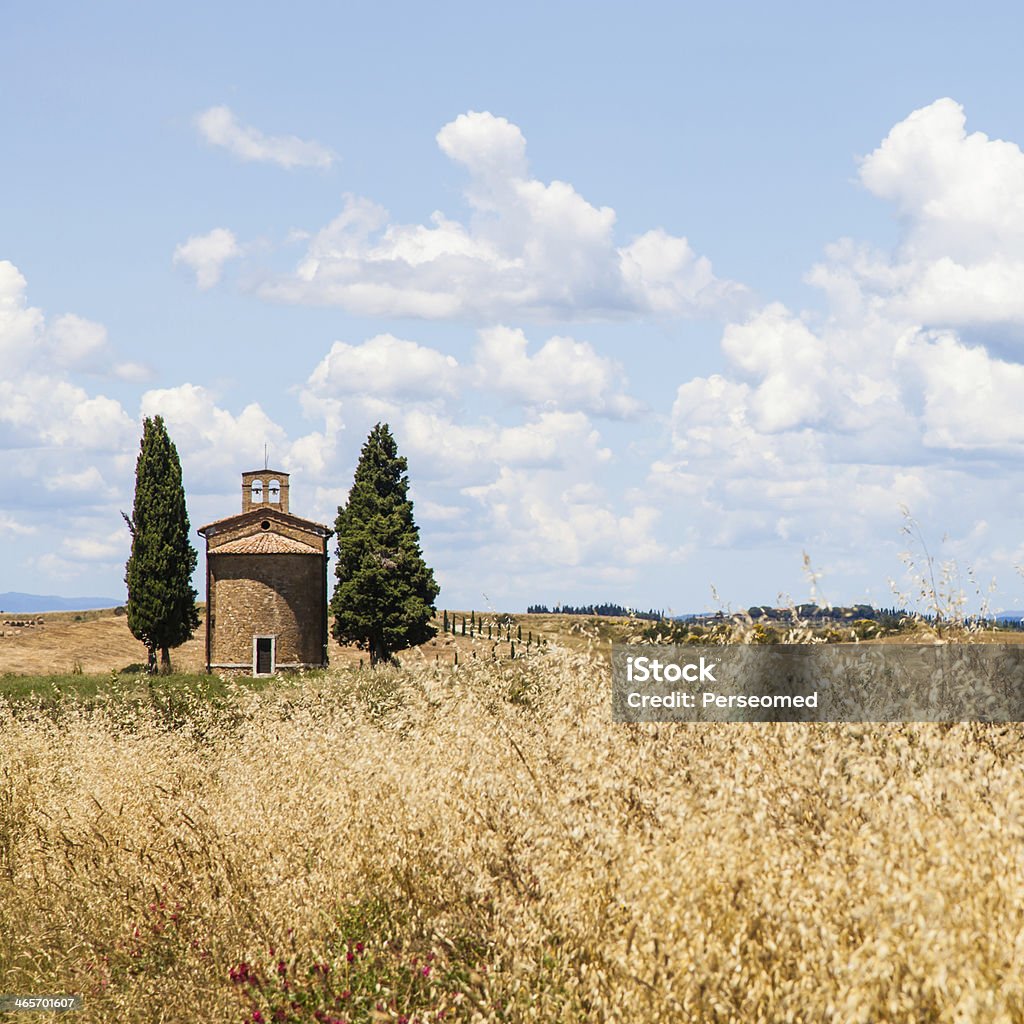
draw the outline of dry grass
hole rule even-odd
[[[110,673],[134,664],[145,665],[147,658],[146,647],[131,635],[125,615],[116,615],[111,609],[78,613],[58,612],[35,616],[3,615],[0,620],[23,621],[40,619],[42,624],[20,627],[0,624],[0,674],[30,675],[71,672],[76,669],[85,673]],[[171,653],[175,670],[190,672],[202,671],[205,665],[204,634],[201,627],[195,638]]]
[[[128,666],[147,663],[146,649],[129,631],[126,617],[110,609],[80,612],[55,612],[36,616],[0,615],[0,674],[41,675],[72,672],[76,666],[85,674],[119,672]],[[509,654],[509,644],[439,633],[434,640],[402,655],[402,660],[413,664],[452,663],[457,650],[460,660],[502,658]],[[596,619],[584,624],[579,618],[551,616],[500,616],[522,624],[524,638],[530,628],[536,638],[543,636],[549,641],[561,638],[571,645],[587,642],[580,632],[586,625],[591,632]],[[205,666],[205,633],[202,622],[193,640],[172,651],[172,662],[175,672],[202,672]],[[329,663],[337,668],[357,667],[368,655],[353,647],[342,647],[332,640],[329,644]],[[608,639],[623,639],[628,631],[624,625],[607,619],[602,627]],[[15,621],[43,620],[41,625],[12,626],[1,624],[4,619]],[[434,623],[440,630],[440,619]]]
[[[609,684],[603,663],[586,652],[553,651],[533,659],[301,680],[261,693],[238,691],[220,711],[196,701],[184,726],[168,731],[158,715],[112,701],[90,711],[71,705],[58,714],[0,713],[0,992],[83,992],[81,1022],[314,1020],[726,1022],[1006,1022],[1024,1020],[1024,806],[1022,732],[1019,726],[616,725],[609,721]]]

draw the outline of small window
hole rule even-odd
[[[268,499],[270,503],[276,504],[280,502],[280,482],[276,479],[271,479],[268,488],[269,495]]]
[[[271,524],[269,520],[263,520],[260,524],[261,530],[268,531],[270,528]]]
[[[264,499],[263,490],[263,481],[258,479],[252,481],[251,490],[251,504],[262,504]]]

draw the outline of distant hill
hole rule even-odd
[[[0,613],[38,613],[54,611],[79,611],[100,608],[112,608],[124,604],[124,598],[100,597],[64,597],[53,595],[36,595],[17,592],[0,593]]]

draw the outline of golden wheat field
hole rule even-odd
[[[0,707],[0,993],[81,993],[80,1022],[599,1021],[644,1022],[1007,1022],[1024,1020],[1024,751],[1020,726],[858,725],[628,725],[611,723],[606,661],[592,652],[552,649],[534,658],[309,677],[256,693],[240,688],[215,706],[188,699],[174,710],[107,697],[96,705]]]

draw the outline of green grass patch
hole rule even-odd
[[[231,685],[217,676],[198,673],[178,673],[148,676],[142,668],[137,672],[107,673],[103,674],[57,673],[37,675],[0,674],[0,697],[12,703],[27,701],[46,703],[65,701],[73,701],[90,703],[102,698],[122,698],[188,695],[207,698],[226,697]],[[255,689],[266,685],[266,680],[252,680]]]
[[[0,705],[6,704],[14,715],[43,715],[57,722],[66,714],[81,711],[103,710],[112,714],[125,727],[131,727],[138,718],[150,716],[163,727],[177,728],[209,721],[211,715],[233,717],[232,711],[241,692],[259,692],[291,688],[296,679],[288,675],[258,679],[244,676],[228,678],[200,673],[177,673],[150,676],[142,669],[138,672],[112,672],[104,674],[58,673],[43,675],[0,674]]]
[[[264,679],[245,677],[230,679],[198,673],[179,673],[149,676],[143,671],[139,673],[77,674],[58,674],[35,676],[0,675],[0,708],[5,704],[14,716],[45,717],[57,725],[82,713],[102,715],[119,729],[131,732],[148,723],[167,730],[187,730],[197,740],[238,726],[245,717],[238,700],[240,693],[289,689],[295,681],[287,676]]]
[[[247,675],[223,677],[215,673],[176,673],[148,675],[143,664],[129,666],[117,672],[97,673],[72,672],[37,674],[0,673],[0,699],[13,703],[28,701],[38,702],[71,701],[90,703],[99,699],[189,696],[212,700],[225,699],[241,689],[257,692],[270,688],[293,685],[299,675],[285,673],[272,677],[255,678]],[[326,675],[329,670],[301,673],[304,680]]]

